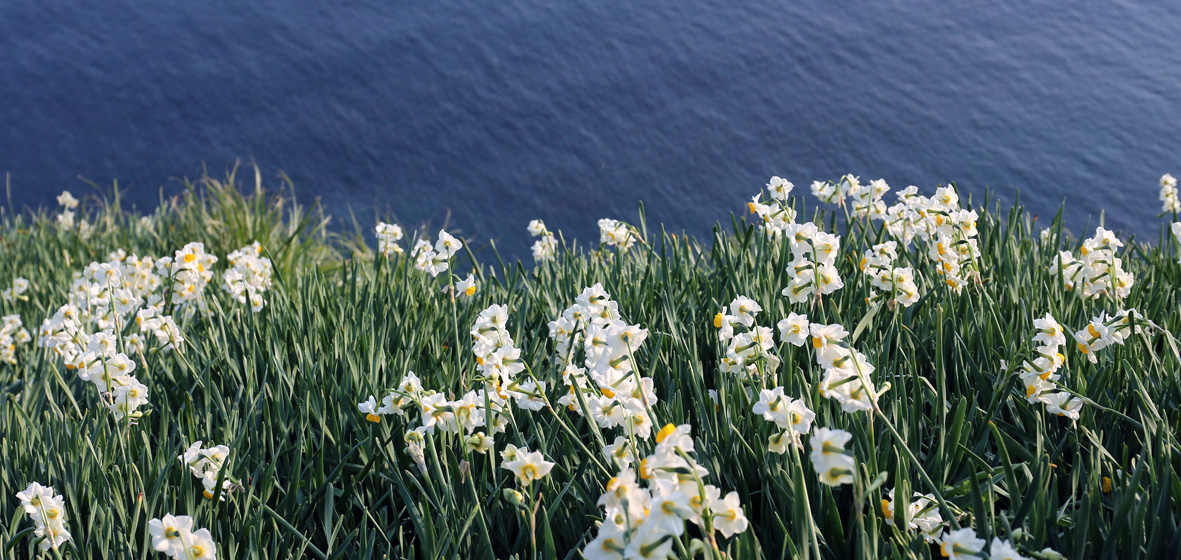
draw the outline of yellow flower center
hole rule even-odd
[[[657,433],[656,438],[656,442],[660,443],[674,432],[676,428],[675,424],[670,423],[665,426]]]
[[[367,413],[365,417],[367,421],[375,423],[380,423],[380,416],[377,415],[372,413]]]

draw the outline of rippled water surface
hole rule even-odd
[[[334,216],[351,211],[368,227],[378,214],[408,224],[449,222],[470,237],[494,238],[511,253],[524,254],[528,241],[524,225],[534,216],[582,240],[595,240],[597,217],[636,218],[637,200],[644,200],[650,221],[701,235],[736,210],[774,173],[791,179],[801,192],[811,180],[853,172],[866,180],[883,176],[896,189],[913,183],[927,190],[952,179],[979,199],[988,185],[1006,202],[1020,195],[1033,212],[1048,218],[1066,198],[1071,226],[1079,230],[1106,208],[1108,226],[1154,237],[1159,230],[1156,180],[1167,171],[1181,176],[1181,2],[906,1],[799,2],[679,0],[633,2],[593,1],[357,0],[330,7],[306,0],[237,2],[6,0],[0,3],[0,170],[10,175],[14,205],[45,205],[64,188],[93,193],[80,176],[107,186],[115,179],[140,208],[179,189],[175,178],[224,169],[238,159],[257,161],[269,178],[286,171],[303,199],[319,197]]]

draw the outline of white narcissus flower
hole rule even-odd
[[[443,230],[439,230],[438,237],[433,250],[442,258],[447,259],[451,259],[462,246],[462,242],[458,239]]]
[[[851,451],[846,449],[845,445],[853,438],[851,433],[839,429],[817,428],[811,439],[812,450],[810,455],[814,468],[818,474],[821,482],[827,485],[836,486],[853,482],[853,476],[856,463]]]
[[[780,334],[781,341],[800,347],[804,345],[808,340],[810,333],[810,324],[806,315],[793,313],[789,313],[788,317],[780,321],[777,326]]]
[[[649,513],[644,522],[647,529],[655,530],[668,535],[679,536],[684,532],[685,520],[693,516],[690,496],[680,491],[673,491],[653,496]]]
[[[990,546],[989,553],[989,560],[1029,560],[1029,558],[1020,554],[1019,551],[1014,548],[1010,542],[998,538],[994,538]]]
[[[57,198],[57,203],[68,210],[72,210],[78,206],[78,200],[68,191],[63,191]]]
[[[375,228],[375,232],[378,243],[378,252],[382,255],[387,257],[397,254],[402,254],[404,251],[397,242],[403,238],[403,230],[399,225],[379,222]]]
[[[602,525],[596,538],[589,542],[582,552],[586,560],[624,560],[623,554],[627,545],[626,529],[614,523],[607,522]]]
[[[1181,201],[1178,197],[1177,186],[1177,181],[1171,174],[1166,174],[1161,177],[1160,182],[1161,187],[1159,197],[1162,203],[1162,212],[1165,213],[1181,211]]]
[[[1064,330],[1061,326],[1050,313],[1046,313],[1044,318],[1034,320],[1034,325],[1037,330],[1037,333],[1034,338],[1034,342],[1041,342],[1046,345],[1060,346],[1065,345],[1066,341]]]
[[[600,242],[607,246],[617,246],[621,249],[627,249],[634,243],[635,239],[633,234],[629,225],[620,221],[605,218],[599,220],[598,224],[600,231]]]
[[[630,452],[629,440],[624,436],[617,436],[613,443],[605,445],[602,452],[607,459],[618,464],[620,468],[627,469],[632,461],[632,455]]]
[[[782,202],[786,202],[789,194],[794,187],[793,183],[774,175],[767,184],[766,187],[769,192],[771,197],[776,200]]]
[[[1072,420],[1078,420],[1083,401],[1067,392],[1055,392],[1042,397],[1043,402],[1047,405],[1047,412],[1068,418]]]
[[[365,401],[357,404],[359,412],[364,413],[367,421],[375,423],[379,423],[381,419],[377,412],[378,406],[375,396],[371,396]]]
[[[65,504],[63,496],[55,494],[53,489],[32,481],[23,492],[19,492],[15,495],[21,502],[22,509],[34,522],[36,526],[34,532],[35,536],[41,538],[40,547],[42,551],[58,548],[73,537],[65,527]]]
[[[736,321],[748,327],[753,326],[755,317],[762,309],[757,302],[750,298],[743,296],[739,296],[730,303],[730,313],[734,321]]]
[[[39,510],[45,500],[53,500],[54,496],[53,488],[44,486],[36,482],[32,482],[27,486],[25,490],[16,494],[16,497],[21,501],[21,505],[26,514],[32,516],[36,516],[40,515]]]
[[[456,284],[456,291],[460,294],[468,296],[473,296],[477,290],[477,285],[473,274],[469,273],[467,277]]]
[[[216,545],[209,530],[203,528],[192,533],[186,543],[186,555],[181,558],[195,560],[214,560],[216,557]]]
[[[530,221],[527,227],[528,232],[534,237],[543,236],[549,233],[543,221],[539,219],[535,219]]]
[[[955,531],[945,532],[940,540],[941,554],[950,560],[974,560],[982,555],[986,541],[977,537],[975,531],[970,528],[964,528]]]
[[[531,246],[531,251],[536,262],[540,262],[553,259],[557,249],[557,239],[552,235],[546,235],[541,237]]]
[[[773,422],[780,428],[795,434],[796,438],[809,432],[815,415],[802,401],[785,396],[781,386],[771,390],[764,389],[760,391],[759,401],[754,405],[752,412],[763,416],[766,421]]]
[[[486,453],[492,449],[494,441],[492,437],[488,436],[482,431],[478,431],[466,438],[465,441],[467,448],[470,452]]]
[[[727,538],[746,530],[748,526],[748,521],[743,512],[738,493],[731,490],[721,501],[710,504],[710,509],[714,516],[714,527],[720,531]]]
[[[192,535],[193,518],[188,516],[174,516],[167,513],[163,518],[150,520],[148,525],[149,533],[152,539],[152,546],[154,550],[174,556],[183,558],[186,553],[186,543]]]
[[[810,334],[812,338],[812,346],[820,353],[829,346],[834,345],[844,339],[849,334],[845,328],[839,324],[821,324],[815,323],[810,325]]]
[[[527,485],[546,476],[556,464],[545,460],[541,452],[533,452],[523,449],[514,449],[513,460],[506,459],[502,467],[513,472],[520,484]]]

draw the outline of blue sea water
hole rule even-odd
[[[8,174],[15,206],[49,205],[60,190],[95,193],[79,176],[106,186],[117,180],[130,201],[144,209],[181,188],[175,178],[223,171],[237,160],[256,161],[270,180],[285,171],[303,200],[319,197],[329,212],[371,225],[377,217],[451,227],[475,238],[493,238],[510,254],[527,255],[526,222],[534,217],[584,241],[597,242],[596,220],[604,216],[634,221],[642,198],[650,222],[704,236],[717,220],[727,221],[773,175],[784,176],[804,192],[811,181],[854,172],[865,181],[882,176],[896,189],[913,183],[928,192],[950,180],[979,200],[987,185],[1006,203],[1016,196],[1045,220],[1065,198],[1071,227],[1094,226],[1103,208],[1108,226],[1155,238],[1160,227],[1157,179],[1164,172],[1181,173],[1181,2],[941,1],[521,0],[183,1],[173,0],[4,0],[0,7],[0,173]]]

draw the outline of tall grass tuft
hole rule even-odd
[[[92,389],[37,340],[16,349],[16,364],[0,364],[0,557],[29,558],[42,553],[15,495],[36,480],[63,494],[73,539],[50,554],[68,558],[154,558],[147,523],[166,514],[189,515],[211,532],[219,558],[579,558],[604,519],[598,500],[616,470],[598,451],[614,437],[587,418],[556,403],[539,411],[513,409],[491,455],[468,453],[459,434],[427,434],[422,468],[407,452],[405,433],[419,423],[416,413],[368,422],[356,403],[390,391],[412,370],[432,389],[457,399],[477,382],[469,331],[480,312],[493,303],[509,307],[509,330],[531,374],[547,382],[550,404],[562,396],[562,357],[555,354],[548,327],[584,288],[600,282],[625,317],[651,333],[633,362],[661,399],[651,410],[657,424],[691,425],[697,462],[709,470],[709,483],[739,494],[750,528],[716,542],[694,525],[679,539],[674,555],[707,558],[939,558],[941,549],[898,517],[888,524],[880,504],[893,488],[899,512],[915,492],[933,496],[947,529],[972,528],[981,539],[1008,539],[1027,556],[1172,558],[1181,547],[1181,357],[1174,334],[1181,330],[1177,244],[1164,232],[1156,244],[1128,243],[1122,266],[1137,279],[1126,299],[1086,299],[1066,288],[1050,267],[1059,250],[1079,247],[1057,215],[1043,227],[1018,205],[1003,213],[987,200],[978,210],[980,278],[957,294],[928,271],[919,273],[922,296],[910,307],[871,302],[873,291],[856,264],[865,250],[889,237],[878,223],[849,218],[835,262],[845,288],[801,305],[781,296],[792,254],[745,218],[730,215],[705,241],[637,223],[642,241],[627,249],[578,249],[560,238],[554,260],[506,263],[489,250],[458,252],[451,270],[471,270],[481,285],[471,297],[452,297],[447,289],[457,276],[424,274],[407,255],[383,257],[358,238],[338,237],[317,207],[296,205],[289,183],[267,191],[257,169],[234,169],[224,178],[201,177],[147,216],[125,211],[117,194],[82,204],[90,232],[60,227],[51,212],[0,211],[0,286],[20,276],[32,283],[24,299],[0,302],[1,315],[18,314],[31,331],[66,302],[75,273],[116,250],[161,258],[196,240],[220,258],[257,240],[274,265],[274,284],[260,313],[231,299],[213,282],[204,297],[209,311],[179,320],[187,343],[181,353],[150,352],[136,374],[150,389],[150,412],[136,422],[116,421]],[[847,413],[818,391],[822,372],[809,349],[776,342],[779,386],[816,412],[815,424],[851,432],[856,483],[837,486],[821,484],[806,452],[780,454],[767,450],[774,426],[752,412],[760,383],[720,371],[715,313],[740,294],[762,305],[759,324],[772,327],[792,311],[849,329],[849,340],[876,367],[871,380],[884,391],[874,412]],[[1032,348],[1033,322],[1048,312],[1071,331],[1119,309],[1133,309],[1157,326],[1106,350],[1093,365],[1068,342],[1059,383],[1087,400],[1076,422],[1029,403],[1014,364]],[[222,501],[203,498],[201,485],[177,458],[196,440],[230,448],[223,470],[241,484]],[[508,443],[539,452],[556,467],[533,486],[526,512],[504,491],[520,488],[497,454]],[[899,262],[926,271],[923,251],[899,247]],[[815,212],[817,224],[836,224],[839,210]]]

